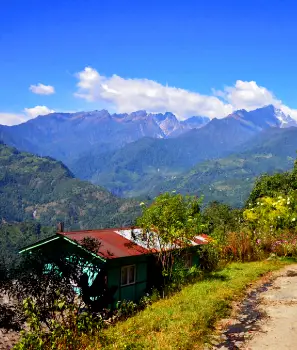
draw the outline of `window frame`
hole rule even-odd
[[[121,267],[121,276],[120,283],[121,281],[121,286],[125,286],[134,285],[136,282],[136,265],[134,264],[130,264],[132,265],[126,265]],[[122,273],[124,269],[127,269],[127,276],[126,283],[122,283]],[[129,282],[130,276],[130,268],[133,267],[134,269],[134,271],[133,282]]]

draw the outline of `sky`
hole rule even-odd
[[[111,112],[128,113],[142,108],[150,112],[172,112],[182,119],[195,115],[221,118],[238,109],[251,110],[271,103],[297,119],[297,63],[297,26],[296,22],[297,2],[290,0],[185,0],[180,1],[154,0],[1,0],[0,39],[0,124],[14,125],[35,117],[53,112],[69,112],[107,109]]]

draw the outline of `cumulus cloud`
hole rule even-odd
[[[285,113],[297,120],[297,110],[287,106],[268,89],[258,84],[254,81],[247,81],[237,80],[233,86],[226,86],[221,90],[214,90],[208,95],[204,95],[197,92],[187,90],[161,84],[155,81],[147,79],[129,79],[114,75],[109,77],[101,75],[95,68],[87,67],[76,75],[78,81],[75,96],[84,100],[92,103],[92,109],[95,103],[107,105],[111,109],[119,113],[130,113],[137,110],[144,109],[151,113],[171,111],[181,119],[196,115],[221,118],[226,116],[236,110],[240,109],[253,110],[271,104],[280,109]],[[32,108],[25,108],[22,114],[0,113],[0,124],[5,124],[10,125],[20,123],[37,116],[51,113],[55,111],[45,106],[36,106]],[[40,89],[49,93],[51,86],[46,86],[42,84],[31,85],[30,90]]]
[[[54,110],[49,108],[45,106],[34,106],[36,107],[29,108],[25,108],[23,112],[24,113],[0,113],[0,124],[5,125],[16,125],[27,121],[40,115],[47,115],[47,114],[55,112]]]
[[[274,94],[266,88],[262,86],[257,85],[256,81],[245,81],[237,80],[234,86],[225,87],[223,91],[213,91],[216,96],[220,97],[227,103],[231,104],[234,110],[243,109],[250,111],[271,104],[280,109],[286,114],[289,114],[292,118],[297,119],[297,109],[292,109],[282,103],[282,101],[276,98]]]
[[[273,94],[273,93],[264,87],[260,86],[259,87],[255,81],[245,81],[237,80],[234,86],[228,86],[222,91],[214,91],[214,94],[220,97],[227,102],[230,103],[235,110],[240,109],[253,110],[260,107],[278,102],[281,102],[277,100]]]
[[[52,113],[56,112],[55,111],[45,106],[34,106],[36,107],[29,108],[25,108],[24,111],[29,118],[29,119],[34,118],[40,115],[46,115]]]
[[[240,109],[253,110],[267,105],[272,104],[281,109],[286,113],[297,119],[297,110],[293,110],[283,104],[281,100],[277,99],[271,91],[264,87],[259,85],[254,81],[247,81],[237,80],[234,86],[227,86],[222,90],[213,90],[211,95],[204,95],[183,89],[163,85],[155,81],[146,79],[126,79],[116,75],[109,77],[102,75],[95,69],[87,66],[84,70],[76,74],[78,81],[75,96],[90,102],[100,101],[108,104],[119,113],[125,112],[129,113],[137,110],[144,109],[150,112],[162,112],[169,111],[174,113],[181,119],[195,115],[207,116],[211,118],[215,117],[219,118],[224,117],[236,110]]]
[[[10,125],[8,126],[19,124],[26,121],[28,118],[26,120],[26,116],[23,114],[6,113],[4,112],[5,113],[0,113],[0,124],[5,125]]]
[[[45,95],[50,95],[55,93],[55,90],[53,86],[47,85],[45,85],[40,83],[36,85],[30,85],[29,90],[36,94]]]
[[[129,113],[137,110],[144,109],[150,112],[164,112],[169,111],[175,114],[181,118],[197,115],[207,116],[211,118],[216,117],[222,117],[232,112],[232,106],[215,96],[209,96],[174,87],[165,86],[157,82],[146,79],[125,79],[119,76],[115,75],[108,77],[101,75],[94,69],[90,67],[86,67],[85,69],[77,74],[78,82],[77,86],[78,90],[74,95],[87,101],[101,101],[108,102],[119,113],[125,112]]]

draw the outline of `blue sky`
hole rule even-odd
[[[182,118],[197,114],[221,117],[238,108],[252,109],[272,102],[297,118],[296,84],[297,24],[295,24],[297,5],[294,1],[242,0],[175,1],[75,0],[47,0],[3,0],[1,4],[0,39],[1,50],[0,61],[1,90],[0,105],[0,124],[13,124],[50,111],[71,111],[107,108],[112,111],[129,112],[135,109],[146,109],[154,112],[170,110]],[[38,84],[43,84],[39,90],[33,87]]]

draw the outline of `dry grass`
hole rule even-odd
[[[278,261],[265,261],[263,262],[241,263],[233,263],[219,272],[214,273],[204,280],[189,286],[170,298],[161,300],[139,314],[104,331],[103,338],[91,339],[88,349],[194,349],[202,349],[205,338],[213,329],[215,322],[229,314],[231,301],[242,296],[247,285],[266,273],[280,268],[286,263]]]

